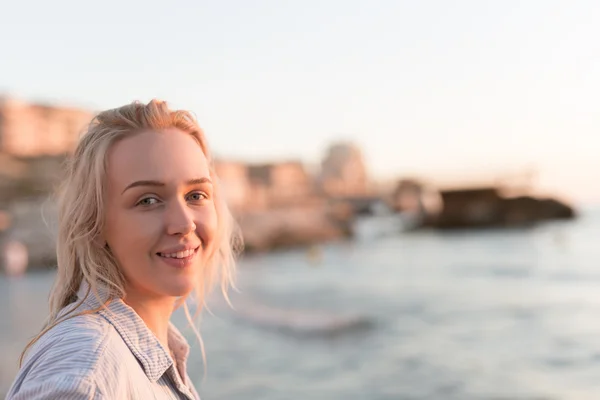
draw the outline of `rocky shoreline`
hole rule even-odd
[[[258,189],[255,193],[266,195],[265,201],[245,208],[232,208],[244,239],[245,253],[260,252],[297,247],[308,247],[325,242],[364,238],[361,228],[366,227],[370,236],[393,235],[421,229],[449,230],[454,229],[496,229],[506,227],[529,227],[548,220],[566,220],[576,218],[578,213],[573,206],[553,198],[538,198],[524,194],[508,196],[499,187],[457,188],[450,190],[425,189],[419,182],[400,180],[396,189],[388,192],[381,190],[355,195],[334,195],[307,189],[300,195],[283,196],[275,189],[269,194]],[[56,264],[55,248],[56,206],[48,195],[60,180],[62,158],[38,158],[33,160],[0,159],[6,168],[0,179],[0,255],[5,253],[7,242],[26,248],[30,269],[50,268]]]
[[[498,188],[480,188],[476,189],[454,190],[441,192],[442,207],[439,213],[426,216],[422,223],[422,227],[444,230],[469,229],[478,229],[485,228],[490,229],[507,227],[511,228],[520,227],[530,227],[544,221],[557,220],[568,220],[576,218],[577,214],[573,206],[554,198],[540,198],[526,195],[516,196],[503,196]]]

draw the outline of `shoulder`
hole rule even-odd
[[[107,348],[112,344],[111,326],[97,313],[74,316],[59,323],[43,335],[32,347],[26,358],[23,368],[30,367],[29,373],[33,373],[45,375],[53,375],[75,371],[80,374],[91,375],[105,360]]]
[[[81,376],[68,374],[63,374],[50,377],[40,381],[29,381],[24,384],[13,385],[5,400],[47,400],[58,399],[81,400],[103,400],[108,398],[102,395],[95,384],[91,382],[86,378]]]
[[[43,335],[30,349],[10,391],[16,396],[8,399],[45,399],[43,393],[52,389],[51,396],[72,399],[100,399],[101,393],[97,383],[105,381],[108,375],[118,379],[121,366],[119,360],[127,349],[119,335],[109,323],[99,313],[91,313],[72,317],[59,323]],[[68,392],[72,397],[66,396]]]

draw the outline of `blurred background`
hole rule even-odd
[[[243,231],[247,247],[239,265],[238,292],[232,293],[233,310],[216,294],[201,324],[209,362],[205,377],[198,343],[189,329],[184,331],[193,347],[189,371],[204,399],[600,399],[600,251],[595,243],[600,236],[600,112],[600,3],[593,1],[338,1],[144,1],[90,3],[60,0],[7,2],[0,4],[0,251],[0,395],[4,394],[15,377],[20,350],[41,328],[53,279],[55,210],[50,194],[61,177],[61,163],[73,149],[79,134],[96,112],[133,101],[160,98],[196,114],[216,154],[216,167],[231,207]],[[184,316],[176,314],[178,325],[185,329]]]

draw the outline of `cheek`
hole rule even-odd
[[[206,207],[199,211],[196,218],[197,222],[196,223],[198,233],[202,240],[208,243],[214,242],[217,233],[218,227],[218,220],[216,211],[214,206]]]
[[[123,213],[116,218],[113,218],[107,221],[107,227],[106,240],[118,261],[125,270],[132,264],[139,262],[139,258],[146,254],[151,245],[156,241],[157,232],[160,232],[160,222],[149,216],[142,216]]]

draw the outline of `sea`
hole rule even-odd
[[[200,327],[206,351],[206,369],[197,340],[180,312],[173,317],[193,346],[188,369],[203,400],[405,399],[518,400],[577,400],[600,399],[600,208],[584,208],[576,221],[546,223],[533,228],[454,232],[420,231],[354,241],[330,243],[311,248],[244,256],[239,264],[237,290],[231,292],[231,307],[215,292],[201,318]],[[30,273],[20,278],[0,277],[0,395],[6,392],[16,373],[18,355],[27,341],[38,332],[47,312],[47,297],[54,275],[51,271]]]

